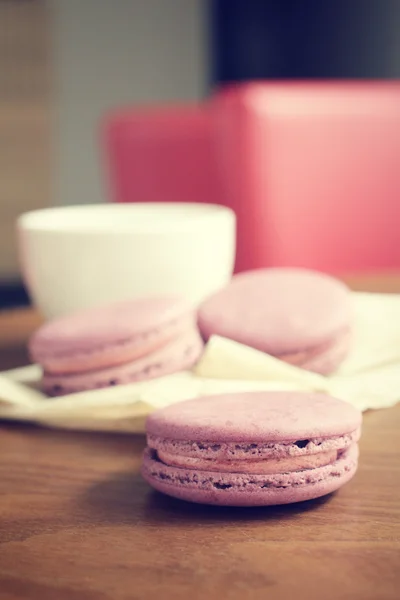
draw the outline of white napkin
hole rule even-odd
[[[353,350],[337,372],[338,375],[353,375],[359,372],[375,369],[379,366],[387,364],[400,364],[400,294],[391,294],[353,293],[355,314]]]
[[[363,294],[354,293],[355,315],[355,337],[352,353],[335,375],[324,377],[287,364],[273,357],[238,343],[216,336],[211,338],[200,361],[193,372],[183,372],[150,381],[74,394],[55,399],[49,399],[37,389],[41,374],[40,368],[35,365],[0,374],[0,418],[33,421],[47,426],[98,431],[143,432],[146,415],[154,410],[182,400],[206,395],[239,391],[268,390],[286,390],[322,391],[347,400],[362,410],[382,408],[393,405],[400,400],[400,295]]]

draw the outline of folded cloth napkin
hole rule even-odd
[[[355,325],[353,350],[338,372],[328,378],[287,364],[271,356],[230,340],[216,336],[211,338],[200,361],[192,372],[183,372],[153,380],[74,394],[55,399],[48,399],[38,388],[41,375],[40,368],[34,365],[0,374],[0,418],[35,422],[52,427],[98,431],[143,432],[146,415],[156,409],[186,399],[218,393],[252,390],[284,390],[323,391],[348,401],[362,410],[383,408],[394,405],[400,400],[400,295],[390,295],[354,293]]]

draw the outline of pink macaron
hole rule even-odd
[[[343,283],[325,274],[303,269],[285,268],[272,268],[247,272],[235,276],[227,287],[213,295],[202,304],[199,310],[198,324],[203,337],[207,340],[212,335],[219,335],[236,341],[272,355],[288,363],[323,374],[328,374],[337,369],[348,353],[351,341],[352,307],[350,291]]]
[[[43,367],[43,387],[50,395],[59,395],[148,379],[164,375],[193,366],[199,357],[203,346],[197,327],[195,313],[182,299],[174,297],[155,297],[134,300],[84,311],[46,323],[31,338],[29,347],[32,358]]]
[[[256,506],[292,503],[316,498],[333,492],[349,481],[356,472],[358,459],[358,442],[361,431],[362,414],[350,404],[329,396],[296,392],[251,392],[206,397],[179,403],[153,413],[147,420],[147,447],[144,453],[142,475],[153,488],[170,496],[197,503],[238,506]]]

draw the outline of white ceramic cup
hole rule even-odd
[[[17,222],[20,257],[23,277],[33,301],[46,318],[52,318],[81,309],[131,298],[163,294],[179,294],[196,304],[229,281],[233,270],[235,255],[235,215],[229,208],[209,204],[159,203],[138,203],[134,204],[110,204],[75,206],[44,209],[23,214]]]

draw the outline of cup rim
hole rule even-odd
[[[116,234],[145,234],[176,233],[199,230],[211,224],[235,220],[235,213],[229,208],[218,204],[198,203],[145,203],[114,203],[75,205],[45,208],[23,213],[17,220],[17,230],[44,233],[97,235]]]

